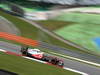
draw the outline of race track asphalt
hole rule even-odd
[[[73,60],[62,58],[64,60],[65,66],[66,67],[77,70],[83,72],[88,73],[90,75],[100,75],[100,68],[98,67],[87,64]],[[12,44],[10,43],[5,42],[1,41],[0,42],[0,48],[5,50],[14,52],[20,54],[20,50],[21,46]]]
[[[73,57],[85,60],[93,62],[100,64],[100,57],[98,56],[93,55],[88,53],[82,52],[71,50],[57,46],[53,45],[43,42],[39,41],[40,44],[38,45],[42,48],[43,48],[51,50],[61,54],[67,55]]]
[[[5,32],[13,34],[20,35],[20,31],[19,30],[13,23],[9,21],[5,18],[1,16],[0,17],[0,32]]]

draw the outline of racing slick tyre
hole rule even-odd
[[[65,64],[61,61],[60,61],[56,64],[59,66],[63,67],[64,65]]]

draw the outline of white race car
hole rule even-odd
[[[42,52],[38,49],[31,49],[27,47],[22,47],[21,50],[22,55],[26,56],[40,60],[45,61],[54,65],[56,65],[62,67],[63,67],[64,63],[62,60],[56,57],[44,54],[44,52]]]
[[[26,56],[31,57],[38,59],[42,59],[44,54],[44,52],[42,52],[38,49],[25,48],[23,47],[21,50],[22,54]]]

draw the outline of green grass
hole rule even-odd
[[[39,40],[52,44],[67,48],[73,50],[77,50],[82,51],[79,49],[64,43],[50,36],[44,32],[39,29],[38,29],[30,24],[24,21],[19,19],[14,16],[10,15],[0,11],[0,15],[4,17],[13,23],[14,23],[15,26],[16,24],[17,29],[18,27],[21,33],[21,36],[28,38],[30,38],[34,40]],[[55,42],[54,43],[54,41],[55,41]]]
[[[99,51],[97,46],[96,48],[96,45],[93,41],[94,38],[99,37],[100,30],[99,27],[100,29],[100,25],[86,24],[87,25],[81,24],[72,24],[72,25],[64,27],[64,28],[59,29],[55,31],[55,33],[61,36],[66,39],[78,44],[85,47],[91,51],[99,53],[98,52],[100,53],[100,51]],[[64,35],[65,34],[67,35]]]
[[[93,25],[95,24],[84,24],[83,22],[83,24],[75,22],[76,21],[71,22],[67,21],[63,21],[51,20],[47,20],[45,21],[35,21],[38,23],[42,25],[46,28],[53,31],[53,32],[62,37],[65,39],[77,44],[77,45],[82,46],[87,49],[89,50],[85,50],[91,52],[92,52],[96,54],[99,54],[100,52],[98,48],[93,40],[95,37],[99,37],[100,29],[99,31],[100,25],[98,24]]]
[[[62,21],[50,20],[46,20],[44,21],[36,21],[37,23],[42,25],[44,27],[52,31],[53,30],[55,30],[63,27],[67,25],[73,24],[73,22],[68,22]]]
[[[5,8],[3,9],[11,11],[10,7],[8,5],[4,4],[0,4],[0,8]]]
[[[44,64],[34,61],[29,60],[18,56],[3,54],[5,53],[0,52],[0,69],[8,70],[9,71],[14,72],[20,75],[67,75],[65,74],[72,75],[79,75],[79,74],[69,71],[58,68],[54,66],[51,66]]]
[[[64,38],[67,40],[69,40],[88,49],[89,50],[97,53],[100,54],[100,52],[99,48],[98,48],[93,40],[95,38],[100,37],[99,32],[100,34],[100,28],[99,30],[100,26],[100,22],[99,19],[100,21],[100,16],[99,14],[95,14],[81,13],[64,13],[59,16],[53,19],[57,21],[62,21],[70,23],[68,22],[74,22],[74,24],[67,25],[64,27],[54,30],[55,33]]]
[[[82,23],[87,24],[100,24],[100,15],[99,14],[95,14],[81,13],[62,13],[62,14],[54,18],[53,20],[63,21],[70,22]]]

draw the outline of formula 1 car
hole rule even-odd
[[[48,55],[43,52],[42,53],[39,49],[33,48],[35,49],[32,49],[28,47],[22,47],[21,50],[22,55],[33,58],[43,61],[45,61],[51,64],[56,65],[62,67],[64,66],[64,62],[58,58],[53,56]]]

